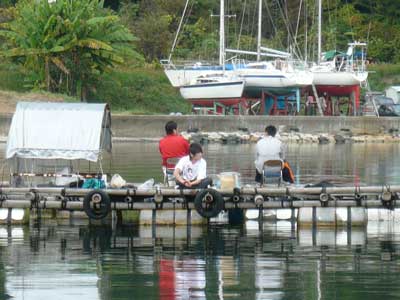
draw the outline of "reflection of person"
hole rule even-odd
[[[203,152],[201,145],[197,143],[192,143],[189,148],[189,155],[182,157],[177,164],[174,172],[174,176],[180,188],[205,188],[212,183],[211,179],[206,177],[206,170],[207,166],[206,161],[202,158]]]
[[[255,181],[262,183],[262,173],[264,166],[264,162],[268,160],[281,160],[283,163],[282,176],[283,174],[283,180],[290,183],[294,183],[294,178],[293,173],[290,168],[289,164],[284,160],[286,151],[286,147],[277,136],[277,130],[275,126],[270,125],[265,128],[265,135],[262,139],[257,142],[256,147],[256,161],[255,159],[256,174]]]
[[[324,92],[323,96],[319,98],[321,107],[323,111],[325,111],[327,107],[327,103],[326,102],[327,98],[327,94],[328,93]]]
[[[307,110],[306,114],[315,115],[315,110],[316,102],[314,97],[310,95],[306,97],[308,98],[307,99],[305,104],[306,106],[306,110]]]
[[[159,289],[160,295],[159,299],[162,300],[172,300],[177,298],[175,296],[176,292],[176,285],[175,278],[176,274],[175,271],[174,260],[163,258],[159,260]]]
[[[188,141],[178,134],[177,123],[173,121],[168,121],[165,126],[166,136],[160,140],[159,145],[159,150],[161,154],[162,158],[162,165],[170,168],[174,167],[173,165],[167,166],[167,160],[170,158],[179,158],[189,154],[189,145]]]

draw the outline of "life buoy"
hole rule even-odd
[[[85,195],[83,203],[83,208],[88,217],[92,219],[97,219],[97,220],[105,218],[111,210],[111,203],[110,198],[108,194],[101,190],[93,190]]]
[[[221,194],[215,190],[211,189],[206,189],[197,193],[194,200],[194,205],[196,210],[202,217],[209,218],[216,217],[224,208],[224,200]]]

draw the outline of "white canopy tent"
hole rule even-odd
[[[111,151],[112,146],[111,135],[111,117],[109,108],[107,104],[67,103],[20,102],[16,106],[16,111],[13,117],[8,137],[6,155],[7,159],[17,158],[30,159],[53,159],[76,160],[82,159],[93,162],[97,162],[103,150]]]

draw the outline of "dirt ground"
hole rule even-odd
[[[0,113],[14,113],[17,102],[21,101],[40,102],[64,102],[66,97],[62,95],[57,95],[48,93],[40,92],[19,93],[15,92],[4,91],[0,91]]]

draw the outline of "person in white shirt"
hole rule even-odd
[[[211,179],[207,177],[206,172],[207,165],[205,160],[203,158],[203,151],[201,145],[197,143],[192,143],[189,148],[189,155],[182,157],[179,161],[175,167],[174,174],[173,174],[179,187],[192,189],[199,188],[206,188],[212,183]]]
[[[277,136],[277,130],[275,126],[270,125],[265,128],[265,136],[257,142],[256,147],[256,155],[255,160],[256,174],[255,181],[262,183],[262,173],[265,161],[270,160],[280,160],[284,163],[284,167],[282,171],[283,175],[283,180],[288,182],[293,183],[294,180],[292,170],[291,172],[290,167],[285,161],[286,147]]]

